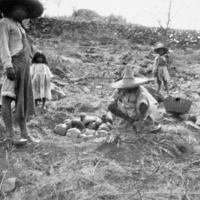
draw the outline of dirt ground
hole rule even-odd
[[[56,135],[52,131],[55,126],[68,118],[77,117],[82,111],[92,115],[101,116],[106,110],[113,90],[109,84],[117,78],[121,69],[120,59],[123,54],[132,53],[132,61],[143,62],[148,56],[153,61],[153,57],[149,47],[140,47],[136,50],[132,50],[124,44],[109,46],[101,49],[89,48],[92,53],[88,53],[88,49],[78,48],[72,48],[70,43],[61,44],[59,49],[44,41],[37,46],[46,54],[50,64],[51,70],[58,65],[67,70],[68,77],[63,78],[55,77],[54,82],[59,80],[61,89],[66,93],[66,97],[58,101],[49,102],[47,111],[43,112],[38,108],[36,117],[28,122],[29,131],[35,137],[41,139],[41,143],[36,145],[28,145],[22,148],[13,147],[9,151],[4,144],[0,146],[0,199],[13,200],[120,200],[141,200],[164,200],[168,199],[179,200],[198,200],[200,196],[200,183],[199,166],[200,146],[199,148],[200,137],[199,130],[186,126],[183,120],[166,115],[162,102],[159,108],[162,128],[158,133],[150,134],[143,132],[139,134],[134,134],[131,126],[125,123],[119,124],[119,119],[115,119],[112,131],[107,136],[73,141],[69,138]],[[172,95],[186,97],[192,100],[193,104],[190,113],[199,116],[199,103],[200,99],[198,94],[200,71],[197,65],[189,67],[198,63],[194,53],[185,53],[177,49],[174,54],[174,61],[171,71],[171,81],[170,86]],[[80,63],[61,63],[51,55],[69,55],[69,52],[79,55],[84,62]],[[16,186],[13,191],[7,193],[3,192],[2,186],[7,178],[17,177]],[[0,118],[0,128],[1,134],[5,132],[2,120]],[[82,78],[77,81],[70,80],[72,78]],[[156,83],[150,83],[152,87],[156,88]],[[20,130],[15,125],[16,133]],[[152,78],[152,74],[147,76]],[[161,92],[166,95],[165,91]]]

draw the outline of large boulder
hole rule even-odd
[[[60,88],[55,85],[56,84],[51,83],[52,100],[54,101],[57,101],[65,97],[66,95]]]

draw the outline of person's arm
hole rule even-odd
[[[169,71],[170,67],[170,58],[169,54],[166,54],[165,56],[167,68]]]
[[[139,115],[139,120],[144,120],[147,116],[147,111],[149,107],[149,102],[146,95],[144,93],[140,93],[137,99],[137,108]]]
[[[140,114],[140,118],[139,116],[140,120],[143,120],[145,117],[146,113],[148,109],[148,108],[147,104],[143,103],[142,103],[139,108]]]
[[[11,81],[15,80],[15,73],[12,62],[12,58],[10,53],[9,44],[9,38],[10,30],[8,24],[3,20],[1,20],[0,23],[0,58],[4,67],[5,71],[6,69],[7,78],[11,80]]]
[[[0,23],[0,58],[5,69],[10,68],[14,67],[13,66],[12,63],[12,59],[9,48],[9,34],[10,32],[9,27],[7,23],[5,21],[1,20]]]
[[[122,95],[121,92],[123,92],[118,89],[116,89],[113,94],[112,97],[112,101],[115,101],[116,102],[121,100]]]
[[[154,61],[153,69],[153,73],[155,77],[158,67],[159,61],[159,57],[156,57]]]
[[[52,72],[51,72],[49,67],[46,65],[47,72],[50,79],[54,77],[53,76]]]
[[[35,68],[35,64],[32,64],[30,67],[30,74],[32,79],[33,79]]]

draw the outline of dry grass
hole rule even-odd
[[[199,162],[199,152],[194,152],[193,145],[198,142],[198,138],[196,134],[188,130],[184,126],[164,125],[162,131],[156,135],[134,135],[129,128],[124,129],[123,137],[120,144],[108,143],[108,138],[101,139],[102,143],[95,139],[81,144],[73,144],[69,139],[52,135],[50,142],[43,143],[38,146],[30,146],[25,149],[13,150],[7,154],[6,161],[8,165],[8,169],[17,179],[17,189],[9,195],[4,194],[6,199],[20,200],[23,199],[50,199],[77,199],[81,200],[90,199],[153,199],[182,199],[185,195],[190,199],[199,199]],[[119,134],[116,129],[113,136],[118,136]],[[135,164],[135,158],[139,158],[139,163]],[[117,157],[121,151],[125,157],[121,156]],[[111,158],[109,152],[112,152],[112,160]]]

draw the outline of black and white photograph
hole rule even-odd
[[[0,200],[200,200],[200,0],[0,0]]]

